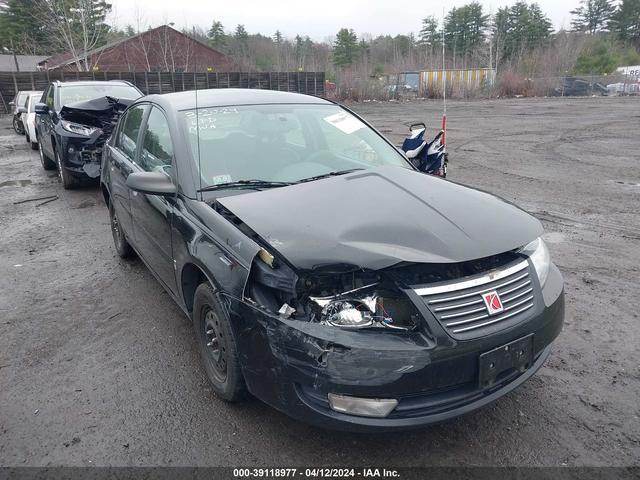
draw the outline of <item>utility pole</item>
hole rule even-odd
[[[13,42],[13,41],[12,37],[10,40],[10,44],[16,69],[16,72],[20,72],[19,64],[15,50]]]

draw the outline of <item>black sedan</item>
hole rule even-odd
[[[205,369],[216,393],[228,402],[243,399],[249,393],[292,416],[324,427],[354,430],[391,430],[420,426],[449,419],[486,405],[523,383],[541,367],[562,327],[564,311],[563,281],[544,244],[541,224],[522,210],[494,196],[418,172],[395,147],[352,111],[325,100],[291,93],[231,89],[179,93],[141,98],[126,110],[103,153],[101,187],[109,210],[115,247],[122,258],[137,254],[193,322]]]

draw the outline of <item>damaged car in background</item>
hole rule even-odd
[[[71,189],[81,184],[83,180],[97,180],[100,175],[102,148],[121,114],[132,101],[142,96],[141,92],[128,81],[100,81],[52,82],[43,95],[40,103],[35,106],[36,118],[36,136],[42,165],[45,170],[58,169],[64,188]]]
[[[361,431],[406,429],[439,422],[480,408],[519,386],[541,367],[562,327],[564,312],[563,280],[544,243],[542,224],[519,208],[492,195],[421,173],[388,141],[352,111],[326,100],[292,93],[228,89],[142,97],[127,109],[108,143],[103,158],[101,188],[109,211],[115,247],[121,258],[137,254],[192,321],[205,369],[216,395],[231,402],[245,398],[249,393],[291,416],[323,427]]]

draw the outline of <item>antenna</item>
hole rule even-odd
[[[442,129],[443,133],[441,139],[442,145],[446,147],[446,86],[447,76],[445,68],[445,10],[443,6],[442,20],[443,18],[442,35],[442,66],[443,88],[443,106]]]
[[[200,200],[202,200],[202,175],[200,143],[199,126],[199,120],[198,97],[197,69],[196,67],[196,73],[194,73],[195,100],[196,124],[197,147],[198,165],[199,188],[200,192]]]

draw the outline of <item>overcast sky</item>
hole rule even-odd
[[[118,25],[136,24],[139,17],[141,26],[157,26],[166,22],[174,22],[176,27],[197,25],[208,28],[213,19],[221,21],[227,31],[233,30],[237,24],[244,24],[248,32],[272,35],[278,28],[287,38],[298,34],[310,36],[313,40],[323,40],[334,35],[342,27],[353,28],[359,36],[364,33],[375,35],[382,34],[417,33],[420,29],[421,19],[429,15],[442,16],[442,11],[467,3],[471,0],[432,1],[400,0],[318,0],[311,2],[296,0],[213,0],[111,0],[114,8],[114,17]],[[571,17],[569,11],[576,7],[580,0],[539,0],[538,4],[551,19],[556,29],[569,26]],[[494,12],[500,7],[513,4],[516,0],[508,1],[480,0],[487,12]]]

